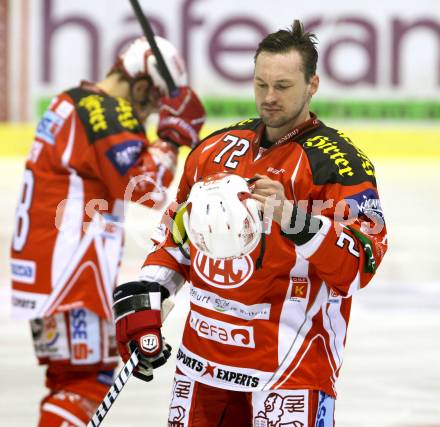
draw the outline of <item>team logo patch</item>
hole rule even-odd
[[[193,263],[194,269],[197,275],[207,284],[218,288],[229,289],[238,288],[248,281],[254,271],[254,265],[251,258],[247,255],[239,258],[230,259],[226,260],[214,259],[208,257],[199,251],[198,250]]]
[[[263,402],[262,398],[259,402],[253,401],[254,408],[261,408],[254,420],[254,426],[259,427],[282,427],[286,426],[297,427],[303,427],[308,425],[307,422],[307,391],[298,390],[294,392],[269,392]]]
[[[106,154],[110,161],[117,170],[121,176],[124,176],[131,167],[135,164],[138,159],[143,147],[143,142],[139,140],[131,140],[123,143],[117,144],[113,146],[108,150],[107,150]]]

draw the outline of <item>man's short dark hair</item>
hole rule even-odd
[[[317,46],[317,38],[315,34],[305,31],[302,22],[298,20],[294,20],[291,28],[272,33],[265,37],[259,44],[255,54],[254,61],[256,61],[258,56],[261,52],[282,53],[286,53],[292,50],[296,51],[301,55],[303,62],[303,69],[306,82],[308,82],[312,76],[316,74],[316,68],[318,57]]]

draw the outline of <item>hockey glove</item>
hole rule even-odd
[[[119,352],[125,363],[135,348],[139,349],[140,356],[138,365],[132,375],[145,381],[151,381],[153,377],[153,370],[165,364],[171,354],[171,347],[164,341],[160,329],[162,325],[161,314],[161,302],[170,296],[168,290],[157,283],[140,281],[122,284],[115,289],[113,296],[113,309],[116,325],[116,338]]]
[[[160,99],[159,121],[157,133],[161,139],[172,142],[178,146],[187,146],[193,149],[199,142],[199,132],[205,120],[205,110],[197,95],[190,87],[185,86],[179,88],[179,94],[176,98],[164,97]]]

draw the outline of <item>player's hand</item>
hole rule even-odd
[[[172,142],[178,146],[187,146],[193,148],[199,143],[199,132],[205,120],[205,110],[196,93],[189,86],[179,87],[179,93],[177,97],[171,98],[166,96],[161,98],[159,113],[158,135],[161,139]]]
[[[161,307],[162,301],[169,296],[168,290],[157,283],[140,281],[122,284],[115,289],[113,296],[114,300],[113,309],[116,325],[116,338],[119,352],[125,363],[136,347],[140,354],[138,366],[134,370],[133,375],[145,381],[151,381],[153,377],[153,370],[165,364],[171,354],[171,348],[164,340],[161,334]]]
[[[282,225],[283,210],[288,208],[287,204],[290,204],[289,208],[292,209],[292,204],[286,197],[284,188],[281,182],[271,179],[264,175],[257,174],[249,180],[250,190],[251,188],[252,197],[260,203],[261,210],[264,212],[264,216],[272,219],[280,225]]]

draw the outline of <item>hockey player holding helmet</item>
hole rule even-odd
[[[16,226],[11,251],[13,315],[19,318],[30,319],[36,354],[40,364],[47,364],[46,385],[50,391],[41,403],[39,427],[84,426],[106,393],[118,360],[111,309],[113,289],[116,283],[123,243],[124,199],[130,199],[146,206],[160,208],[165,200],[165,191],[174,177],[178,147],[184,146],[194,147],[199,142],[198,133],[204,121],[204,109],[195,93],[188,87],[185,65],[172,44],[157,36],[157,42],[179,90],[178,97],[169,98],[164,80],[157,71],[156,61],[146,40],[142,38],[135,40],[119,58],[105,79],[97,83],[83,82],[79,86],[61,93],[54,99],[38,125],[32,149],[26,164],[24,185],[17,212]],[[159,112],[158,140],[152,144],[147,141],[143,123],[152,112]]]
[[[184,227],[192,244],[200,251],[209,257],[217,259],[228,259],[237,258],[253,251],[260,241],[261,235],[261,221],[257,202],[252,197],[246,181],[241,176],[221,173],[209,176],[193,185],[191,191],[184,208],[187,211],[183,213]]]
[[[184,427],[242,427],[259,426],[333,427],[337,379],[341,365],[350,313],[352,295],[370,282],[387,249],[386,229],[377,191],[374,168],[366,155],[341,131],[328,127],[309,110],[310,100],[318,90],[316,39],[296,20],[290,29],[277,31],[262,40],[255,54],[254,91],[259,118],[246,120],[211,134],[187,158],[176,201],[167,215],[175,219],[167,229],[162,226],[153,237],[157,247],[147,256],[139,281],[117,287],[114,293],[118,347],[126,360],[130,345],[137,344],[142,354],[137,376],[151,381],[154,356],[162,351],[158,298],[167,299],[177,292],[185,280],[190,282],[190,309],[179,350],[168,425]],[[264,213],[264,233],[256,244],[245,245],[259,228],[235,222],[255,218],[237,196],[242,190],[245,201],[249,191],[240,184],[226,191],[228,177],[216,175],[225,172],[248,179],[253,197]],[[150,352],[137,343],[144,334],[156,335],[158,346]],[[191,242],[188,247],[181,223],[185,224]],[[231,205],[237,206],[238,212],[228,210]],[[149,298],[139,299],[139,294],[149,294]]]

